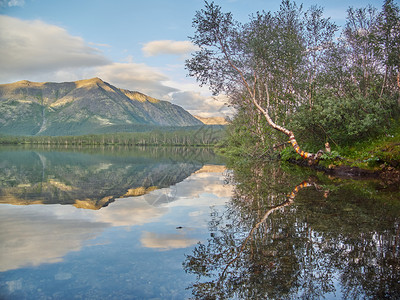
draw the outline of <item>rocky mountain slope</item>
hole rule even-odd
[[[0,134],[17,135],[74,135],[111,132],[124,132],[135,131],[142,126],[191,126],[204,124],[181,107],[166,101],[161,101],[138,92],[134,92],[118,88],[97,78],[73,82],[55,83],[48,82],[40,83],[25,81],[0,85]]]

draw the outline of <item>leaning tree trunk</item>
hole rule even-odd
[[[279,210],[286,206],[293,204],[295,199],[297,195],[300,190],[307,187],[314,186],[317,190],[321,189],[319,185],[315,183],[312,179],[304,181],[293,189],[291,193],[287,195],[287,199],[282,203],[275,206],[266,211],[262,219],[257,223],[255,225],[250,231],[247,237],[244,241],[239,249],[238,253],[235,258],[234,258],[228,262],[220,276],[218,281],[219,285],[225,277],[226,272],[231,264],[237,260],[238,260],[246,245],[253,237],[254,232],[263,224],[274,211]],[[330,191],[325,191],[326,194]]]
[[[274,129],[279,131],[283,133],[289,137],[289,141],[294,149],[302,158],[307,159],[308,159],[309,164],[317,164],[324,151],[320,150],[316,153],[310,153],[302,150],[299,146],[296,140],[293,132],[285,128],[274,123],[271,118],[267,110],[262,107],[258,102],[253,93],[251,96],[253,104],[256,106],[259,111],[261,111],[270,126]],[[266,89],[267,93],[267,103],[269,103],[269,97],[268,88]]]
[[[252,102],[256,107],[264,116],[270,126],[276,130],[280,131],[288,136],[291,144],[294,149],[302,158],[307,159],[309,164],[317,164],[324,151],[320,150],[316,153],[311,153],[301,150],[296,140],[293,132],[288,130],[285,128],[274,123],[271,118],[268,112],[268,108],[264,109],[257,100],[256,96],[255,87],[257,80],[257,75],[254,76],[254,89],[251,88],[248,82],[245,78],[241,70],[233,63],[228,54],[220,36],[217,36],[223,52],[229,64],[233,69],[237,71],[241,79],[241,80],[249,94]],[[266,89],[267,101],[268,106],[270,102],[268,86],[265,85]]]

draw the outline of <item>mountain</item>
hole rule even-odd
[[[228,121],[223,117],[207,117],[193,116],[197,119],[200,120],[203,124],[210,125],[227,125],[228,123]]]
[[[145,126],[193,126],[204,124],[181,107],[166,101],[161,101],[138,92],[118,88],[97,78],[72,82],[56,83],[49,82],[41,83],[26,81],[21,81],[9,84],[0,84],[0,133],[11,135],[73,135],[92,134],[110,132],[124,132],[137,131]]]

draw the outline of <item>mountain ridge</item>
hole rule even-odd
[[[203,123],[207,125],[225,125],[229,124],[229,123],[226,118],[222,117],[204,117],[196,115],[194,115],[195,118],[199,120]]]
[[[196,126],[204,124],[181,107],[166,101],[156,99],[137,91],[132,91],[116,87],[96,77],[72,82],[33,82],[24,80],[8,84],[0,84],[0,133],[12,135],[48,135],[52,136],[63,135],[70,135],[93,134],[105,132],[112,132],[114,127],[115,132],[135,131],[135,126]]]

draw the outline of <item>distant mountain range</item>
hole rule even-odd
[[[180,107],[167,101],[161,101],[141,93],[118,88],[97,78],[72,82],[56,83],[49,82],[41,83],[26,81],[0,85],[0,134],[33,136],[34,135],[48,135],[52,136],[92,134],[116,132],[126,132],[143,131],[144,127],[152,126],[156,127],[163,126],[197,126],[205,124]]]
[[[228,123],[228,121],[223,117],[209,117],[193,116],[202,122],[203,123],[209,125],[227,125]]]

